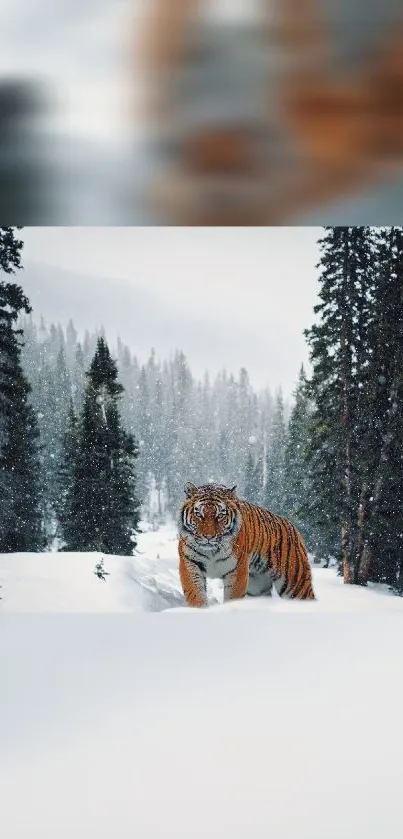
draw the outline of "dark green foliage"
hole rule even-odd
[[[0,271],[9,274],[15,273],[15,270],[21,268],[21,252],[23,248],[23,241],[16,238],[15,230],[18,230],[22,228],[4,227],[0,227]],[[21,291],[21,297],[23,296]]]
[[[79,443],[79,438],[78,419],[74,409],[73,402],[71,398],[69,406],[66,424],[66,429],[61,441],[61,448],[60,459],[56,466],[57,497],[54,499],[56,516],[58,523],[58,534],[60,537],[65,530],[67,532],[70,513],[70,504],[73,496],[75,459]]]
[[[313,373],[307,389],[314,406],[311,420],[307,452],[310,486],[310,523],[315,529],[324,556],[336,555],[346,582],[365,584],[370,580],[385,582],[396,588],[403,588],[402,560],[403,506],[403,435],[401,418],[403,414],[403,235],[401,229],[329,228],[321,241],[320,303],[315,309],[319,321],[306,333],[310,345]]]
[[[38,430],[35,413],[28,400],[31,389],[22,371],[20,338],[22,331],[16,328],[16,322],[21,312],[30,313],[29,302],[18,284],[7,279],[0,281],[0,489],[2,500],[0,508],[0,551],[7,552],[39,550],[42,546],[38,452]],[[15,238],[12,228],[0,228],[0,269],[9,275],[21,266],[21,256],[22,242]]]
[[[12,383],[9,393],[9,397],[3,405],[2,415],[5,423],[5,434],[0,456],[0,468],[4,478],[6,495],[2,515],[0,542],[0,551],[9,552],[39,550],[42,545],[41,534],[38,447],[39,434],[33,408],[28,404],[29,386],[22,374],[19,359],[18,345],[16,341],[8,356],[7,375]]]
[[[263,484],[266,467],[267,440],[272,423],[273,401],[268,390],[258,393],[252,389],[246,371],[241,370],[237,379],[221,371],[212,382],[207,374],[201,382],[195,382],[183,353],[177,352],[167,361],[156,360],[154,351],[143,365],[118,339],[117,344],[117,359],[119,378],[125,389],[120,402],[120,411],[124,427],[138,438],[139,455],[136,461],[136,492],[142,499],[142,516],[156,525],[168,516],[176,517],[186,480],[202,483],[212,480],[237,486],[240,495],[245,494],[245,473],[248,451],[252,450],[256,465],[260,504],[264,504]],[[50,543],[55,527],[55,490],[52,485],[59,467],[61,442],[66,426],[68,407],[71,398],[77,417],[82,412],[86,374],[96,348],[97,334],[86,334],[82,344],[78,342],[77,333],[71,321],[64,335],[58,326],[48,326],[41,320],[39,328],[33,320],[27,318],[23,326],[27,344],[23,349],[24,369],[32,385],[32,400],[39,420],[42,449],[41,467],[45,491],[45,525]],[[64,358],[67,374],[58,370],[59,359]]]
[[[309,439],[313,406],[309,397],[305,373],[302,366],[300,372],[298,382],[294,396],[294,403],[289,420],[286,446],[285,451],[285,514],[303,535],[308,548],[320,557],[317,533],[313,525],[310,508],[311,500],[311,484],[307,466]]]
[[[100,580],[105,581],[106,581],[106,577],[109,576],[110,572],[106,571],[104,567],[104,558],[102,557],[100,561],[95,565],[94,573]]]
[[[378,233],[378,280],[375,288],[371,337],[373,352],[368,371],[371,418],[363,435],[363,450],[367,467],[366,490],[364,499],[363,574],[376,581],[386,582],[403,593],[403,425],[402,421],[403,409],[403,232],[401,228],[392,228]]]
[[[136,545],[135,534],[138,525],[139,507],[135,489],[134,461],[139,451],[133,437],[124,430],[120,419],[118,401],[124,389],[117,379],[117,368],[104,339],[100,338],[88,372],[82,411],[77,422],[71,407],[69,429],[65,442],[65,455],[62,472],[66,478],[64,508],[61,524],[65,550],[94,551],[124,555],[131,555]]]
[[[308,451],[312,484],[311,520],[317,530],[321,547],[328,555],[336,551],[340,561],[350,566],[353,561],[355,530],[355,517],[358,506],[361,477],[357,468],[357,451],[360,438],[358,432],[361,424],[360,395],[368,352],[367,339],[370,315],[369,301],[373,282],[371,267],[371,232],[364,228],[328,228],[321,241],[320,278],[320,303],[314,308],[319,321],[306,333],[310,344],[313,373],[309,387],[314,406]]]

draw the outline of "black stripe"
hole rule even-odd
[[[252,506],[248,502],[247,509],[248,514],[249,512],[249,517],[251,536],[251,543],[249,546],[250,549],[255,550],[259,543],[259,539],[257,534],[256,525],[253,514],[253,510]]]
[[[281,525],[281,521],[279,521],[278,526],[280,530],[280,537],[277,550],[278,552],[278,557],[279,561],[277,570],[276,568],[275,570],[279,572],[282,576],[283,575],[283,571],[281,566],[282,558],[282,552],[283,534],[283,530]]]
[[[199,568],[199,569],[203,574],[204,576],[206,573],[206,567],[204,563],[193,558],[190,559],[190,560],[193,564]]]
[[[297,574],[294,586],[293,592],[295,597],[299,597],[302,592],[305,585],[305,577],[304,570],[305,572],[304,564],[301,558],[299,551],[295,545],[295,551],[297,563]]]
[[[284,575],[288,582],[289,567],[290,557],[290,552],[292,540],[291,526],[287,521],[285,525],[287,532],[287,550],[286,565]]]
[[[221,557],[215,558],[215,561],[218,562],[223,562],[228,560],[232,555],[232,551],[229,551],[231,552],[227,555],[223,557]]]
[[[190,552],[189,557],[192,561],[192,553],[196,553],[199,556],[203,557],[203,562],[207,561],[206,560],[206,555],[202,552],[198,550],[194,547],[192,546],[189,550]]]

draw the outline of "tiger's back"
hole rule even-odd
[[[224,600],[250,596],[271,595],[273,584],[279,595],[304,600],[315,598],[309,561],[302,537],[296,528],[286,519],[256,505],[240,499],[235,494],[235,488],[229,489],[220,485],[206,485],[199,487],[189,484],[184,488],[188,496],[181,509],[179,535],[180,577],[188,605],[207,606],[206,582],[208,578],[222,579],[224,584]]]
[[[251,595],[268,594],[271,587],[267,578],[274,584],[279,595],[300,599],[315,599],[313,590],[311,570],[307,553],[301,534],[287,519],[249,502],[238,500],[242,519],[242,525],[237,539],[243,541],[249,560],[249,577],[247,594]]]

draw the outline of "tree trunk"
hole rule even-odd
[[[358,568],[358,583],[361,585],[367,585],[372,563],[372,549],[369,538],[364,544]]]
[[[159,521],[161,521],[162,515],[161,494],[161,485],[157,483],[157,507],[158,517]]]
[[[344,521],[342,525],[341,536],[341,552],[343,575],[344,583],[351,584],[354,582],[353,567],[350,558],[350,529],[349,522]]]
[[[403,595],[403,553],[401,553],[400,556],[399,561],[398,582],[398,591],[400,595]]]
[[[362,485],[357,515],[357,528],[355,544],[355,556],[354,565],[357,572],[357,581],[359,585],[367,585],[369,566],[367,567],[367,552],[365,562],[364,560],[365,546],[363,549],[364,539],[364,530],[366,522],[368,510],[368,484],[364,481]]]
[[[392,443],[394,438],[390,430],[391,424],[396,414],[398,407],[397,380],[398,371],[396,371],[390,391],[390,400],[391,406],[389,413],[387,428],[387,433],[384,434],[379,463],[377,471],[373,495],[368,506],[370,526],[368,536],[365,541],[358,567],[358,579],[361,585],[365,585],[368,580],[372,563],[373,551],[374,523],[381,497],[384,479],[384,471],[387,464]]]
[[[344,490],[342,522],[341,527],[341,557],[344,583],[349,584],[354,583],[354,567],[351,555],[351,519],[350,515],[351,505],[351,465],[350,432],[349,389],[350,375],[348,353],[349,350],[347,342],[346,327],[344,324],[341,334],[341,346],[344,370],[343,375],[343,410],[341,418],[342,434],[343,466],[342,483]]]

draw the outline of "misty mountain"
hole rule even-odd
[[[208,323],[201,317],[196,304],[194,309],[183,314],[177,294],[167,295],[165,278],[160,281],[165,287],[165,292],[160,297],[155,290],[148,290],[136,284],[130,285],[127,281],[107,277],[103,280],[57,268],[27,261],[25,270],[19,274],[19,280],[32,303],[34,320],[38,322],[42,315],[47,323],[59,323],[65,328],[71,317],[79,334],[104,327],[108,339],[113,346],[118,335],[140,358],[146,358],[153,346],[158,355],[166,357],[176,349],[182,349],[188,357],[194,373],[201,377],[207,367],[214,372],[225,366],[235,373],[243,366],[256,366],[256,356],[248,351],[248,344],[253,325],[245,325],[242,331],[237,325],[237,342],[234,348],[234,329],[230,319],[223,318],[219,311],[212,311]],[[267,384],[268,376],[262,364],[262,384]]]

